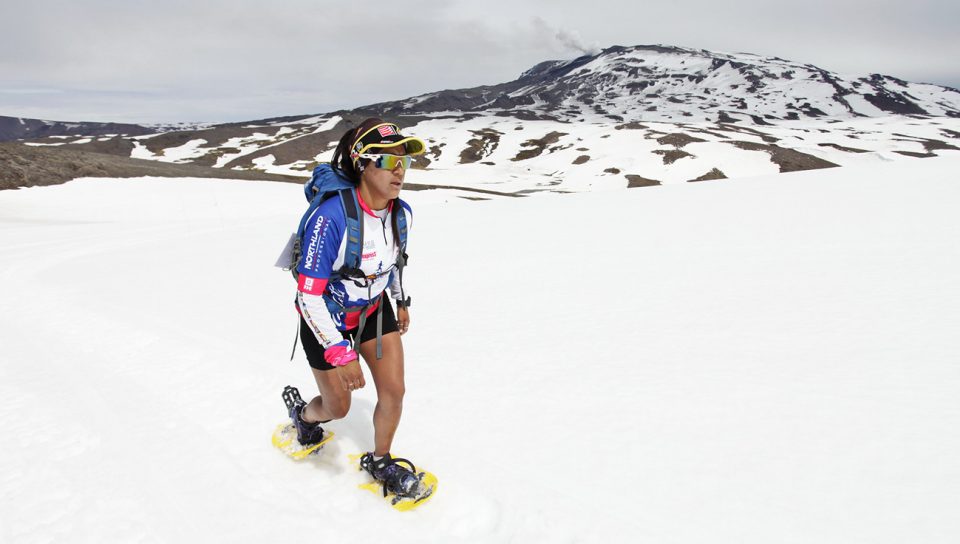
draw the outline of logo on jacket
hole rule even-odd
[[[318,254],[323,250],[324,246],[323,236],[329,223],[327,219],[321,216],[317,220],[311,233],[311,237],[304,256],[304,264],[307,269],[312,269]]]

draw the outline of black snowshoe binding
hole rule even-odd
[[[394,495],[393,501],[394,505],[402,499],[413,499],[419,501],[430,494],[421,495],[421,483],[425,473],[417,473],[416,468],[409,460],[398,458],[393,458],[388,454],[378,460],[374,460],[373,453],[366,453],[360,459],[360,467],[368,473],[381,484],[385,498],[389,493]],[[406,464],[409,468],[403,467],[401,463]]]
[[[307,406],[300,396],[298,389],[288,385],[283,391],[282,396],[289,415],[297,432],[298,442],[304,446],[309,446],[317,443],[323,440],[324,436],[324,431],[319,423],[308,423],[302,420],[302,411]]]

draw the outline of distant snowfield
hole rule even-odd
[[[762,145],[773,141],[777,145],[843,166],[887,163],[905,159],[900,152],[926,153],[930,141],[948,139],[944,136],[960,128],[960,122],[947,118],[918,121],[914,119],[893,117],[783,123],[777,125],[746,127],[730,125],[720,128],[712,123],[670,123],[642,122],[643,129],[617,129],[618,124],[606,122],[572,124],[553,121],[532,121],[492,116],[480,116],[467,120],[423,120],[407,131],[427,139],[430,147],[439,146],[444,150],[422,175],[430,179],[447,179],[446,184],[507,192],[552,190],[564,193],[626,188],[628,175],[638,175],[667,184],[685,183],[718,168],[730,179],[779,173],[780,169],[767,152],[738,149],[729,142],[738,141]],[[461,164],[460,152],[483,130],[498,131],[496,143],[477,163]],[[557,140],[534,158],[513,161],[519,152],[530,149],[528,141],[559,133]],[[668,135],[697,138],[694,142],[679,146],[657,140]],[[937,153],[960,157],[960,148],[946,143],[947,149],[937,149]],[[666,165],[663,153],[680,151],[687,155]],[[261,163],[264,170],[272,173],[297,174]],[[316,160],[330,160],[332,152],[317,154]],[[849,153],[832,146],[858,150]],[[585,162],[576,165],[577,157],[583,157]]]
[[[394,452],[438,473],[442,486],[433,501],[415,512],[400,515],[357,486],[364,479],[348,465],[347,455],[372,448],[373,387],[358,392],[349,418],[329,425],[338,437],[316,462],[294,463],[270,446],[269,433],[286,417],[279,392],[290,383],[308,395],[315,387],[301,352],[287,362],[296,324],[291,277],[271,266],[305,205],[299,185],[199,179],[76,180],[65,185],[0,192],[0,354],[0,542],[274,542],[278,541],[411,542],[953,543],[960,540],[960,228],[960,157],[940,157],[705,183],[473,202],[443,191],[406,192],[415,210],[408,275],[413,324],[405,340],[408,397]]]
[[[627,188],[629,176],[638,176],[665,184],[683,184],[718,170],[725,177],[735,179],[780,173],[782,167],[771,158],[770,145],[808,155],[804,160],[819,159],[842,166],[885,164],[929,154],[960,157],[956,139],[960,131],[960,120],[949,118],[916,119],[900,116],[796,121],[754,126],[700,122],[679,123],[647,122],[632,125],[612,122],[600,115],[583,117],[583,122],[534,121],[490,114],[463,119],[459,117],[423,120],[403,130],[428,142],[428,169],[417,171],[417,183],[462,187],[461,196],[478,197],[476,190],[516,194],[536,192],[592,192]],[[334,149],[330,147],[291,163],[279,164],[273,154],[252,159],[250,166],[268,173],[306,177],[313,161],[330,161]],[[264,134],[232,141],[227,147],[241,150],[220,155],[216,164],[220,167],[241,156],[276,145]],[[329,119],[315,118],[295,129],[300,137],[336,127],[338,116]],[[181,150],[187,145],[165,151],[169,156],[189,159],[211,152],[211,148],[191,147],[189,157]],[[522,153],[530,153],[540,140],[549,140],[535,156],[516,160]],[[476,162],[463,163],[462,153],[472,148],[477,152]],[[134,158],[158,158],[139,154],[135,148]],[[742,149],[735,144],[754,146],[758,149]]]
[[[539,192],[589,192],[625,189],[633,175],[665,185],[682,184],[708,176],[736,179],[780,173],[784,158],[776,159],[771,154],[790,151],[790,169],[821,167],[810,162],[820,160],[842,166],[881,164],[924,156],[960,156],[960,119],[945,117],[919,118],[904,116],[811,119],[762,124],[697,122],[614,122],[600,114],[585,114],[574,122],[524,119],[490,113],[466,117],[451,111],[446,117],[428,118],[408,126],[399,118],[405,132],[425,139],[429,152],[418,159],[425,170],[417,170],[418,183],[464,188],[459,196],[477,197],[477,190],[516,194]],[[273,174],[308,177],[315,161],[330,161],[341,129],[342,117],[315,117],[266,125],[247,125],[244,129],[265,129],[209,146],[200,138],[153,153],[142,142],[157,135],[134,137],[131,158],[186,163],[206,157],[217,167],[257,170]],[[299,156],[290,163],[277,160],[282,154],[263,154],[266,149],[281,147],[288,142],[338,128],[328,145],[316,145],[315,154]],[[256,153],[247,165],[237,160]],[[36,145],[59,145],[63,142],[48,142]],[[669,118],[684,118],[677,112]]]

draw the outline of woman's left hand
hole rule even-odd
[[[397,309],[397,319],[399,330],[400,336],[406,333],[409,327],[410,323],[409,310],[402,307]]]

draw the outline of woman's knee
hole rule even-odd
[[[382,386],[378,392],[378,401],[388,404],[399,406],[402,406],[403,399],[405,394],[405,385],[401,382]]]
[[[348,395],[342,397],[328,398],[324,398],[324,407],[331,417],[338,419],[344,418],[348,414],[351,404],[351,399]]]

